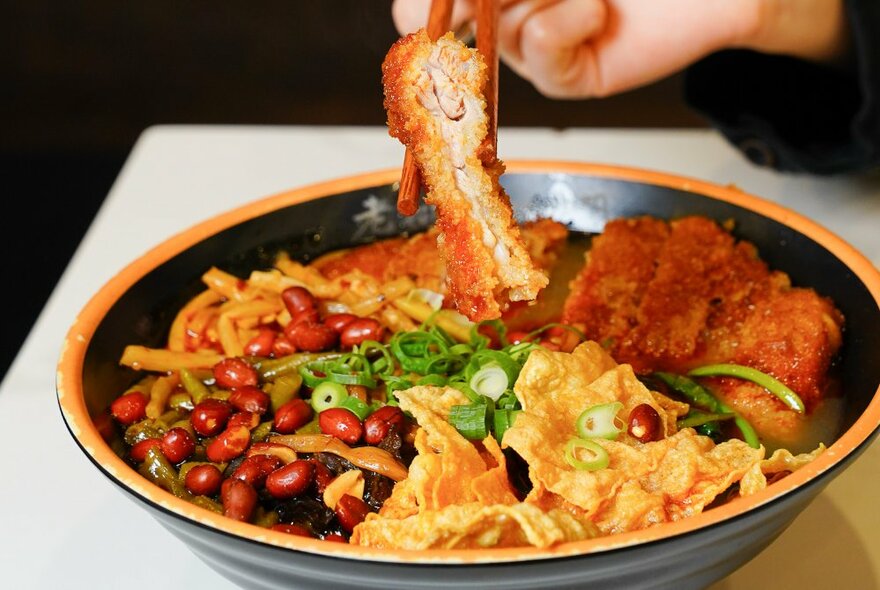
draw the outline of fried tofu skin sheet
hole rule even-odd
[[[524,409],[503,437],[502,446],[515,450],[528,464],[533,488],[525,501],[546,509],[564,510],[582,522],[594,524],[604,535],[625,532],[696,515],[749,473],[748,494],[766,487],[766,473],[793,470],[807,461],[803,458],[787,461],[779,457],[764,463],[764,448],[753,449],[737,438],[718,444],[688,428],[677,431],[669,415],[678,416],[687,409],[675,404],[666,404],[637,379],[630,365],[617,365],[596,342],[586,342],[570,353],[536,350],[531,353],[515,386],[515,392]],[[577,436],[575,420],[587,408],[617,400],[623,405],[617,416],[626,424],[634,407],[647,403],[657,411],[665,427],[663,436],[655,441],[642,443],[623,432],[614,440],[594,439],[609,455],[609,466],[594,471],[574,469],[565,459],[565,446],[570,439]]]
[[[752,244],[737,240],[716,222],[704,217],[690,216],[670,222],[647,217],[611,221],[593,243],[583,268],[571,284],[571,292],[564,305],[563,321],[583,328],[588,338],[601,342],[619,362],[631,364],[638,375],[658,370],[683,373],[699,365],[728,362],[749,366],[769,374],[791,387],[803,400],[809,413],[821,402],[827,388],[829,369],[840,348],[843,317],[830,300],[809,289],[792,287],[786,274],[769,270]],[[784,442],[795,441],[806,420],[759,386],[727,377],[712,382],[714,391],[765,435]]]
[[[432,43],[423,29],[401,39],[391,47],[382,65],[386,109],[390,134],[409,148],[419,168],[426,187],[426,202],[435,207],[440,255],[445,265],[447,287],[457,310],[473,321],[499,318],[510,302],[534,300],[540,290],[547,285],[548,277],[531,261],[513,216],[509,198],[498,182],[504,165],[485,147],[488,127],[483,89],[486,82],[486,67],[477,51],[457,41],[451,33]]]
[[[518,501],[508,480],[505,458],[499,446],[491,436],[476,444],[465,439],[447,421],[451,406],[469,403],[467,397],[453,388],[416,387],[397,393],[401,408],[412,414],[420,426],[415,442],[418,453],[410,466],[408,478],[398,483],[378,514],[371,514],[354,529],[350,542],[367,546],[404,549],[452,549],[527,546],[547,547],[557,543],[594,537],[598,532],[591,524],[581,522],[566,512],[558,509],[545,510]]]

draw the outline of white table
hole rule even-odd
[[[158,587],[221,590],[233,586],[205,565],[91,465],[66,431],[55,400],[54,373],[61,343],[69,325],[90,296],[127,263],[161,241],[199,221],[246,202],[296,186],[360,172],[399,166],[403,149],[380,128],[214,127],[152,127],[141,136],[107,199],[0,387],[0,584],[4,588],[116,588],[153,590]],[[712,130],[597,130],[565,131],[501,129],[499,143],[502,158],[554,158],[618,164],[661,170],[721,183],[734,183],[744,190],[781,203],[814,218],[849,241],[876,264],[880,264],[880,179],[826,179],[782,175],[753,167]],[[798,588],[802,590],[836,587],[851,589],[880,588],[880,444],[875,444],[828,488],[769,549],[713,589]]]

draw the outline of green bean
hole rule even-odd
[[[724,414],[731,413],[735,415],[734,420],[742,435],[745,442],[755,449],[760,447],[759,437],[751,424],[731,408],[716,398],[706,389],[701,385],[685,376],[662,372],[656,372],[652,374],[672,389],[683,396],[694,404],[714,413]]]
[[[300,390],[303,380],[299,373],[292,373],[280,376],[273,382],[269,390],[270,400],[272,411],[276,412],[280,406],[292,400]]]
[[[223,514],[223,508],[221,504],[205,496],[193,496],[189,501],[193,504],[220,514]]]
[[[252,429],[251,436],[252,442],[262,442],[266,440],[271,432],[273,427],[273,422],[271,421],[261,422],[256,428]]]
[[[805,413],[804,403],[796,393],[783,383],[771,376],[756,369],[737,364],[723,363],[703,366],[692,370],[687,374],[695,377],[724,376],[731,376],[753,382],[762,387],[785,403],[791,409],[799,413]]]
[[[190,395],[194,403],[198,403],[210,394],[209,388],[196,376],[189,370],[184,368],[179,371],[180,375],[180,379],[183,386]]]
[[[253,365],[259,373],[262,379],[269,381],[274,380],[281,376],[298,372],[300,366],[315,361],[322,361],[334,359],[340,357],[342,353],[334,352],[328,353],[296,353],[275,359],[254,359]]]
[[[139,473],[164,489],[178,497],[187,500],[191,500],[192,496],[178,480],[178,473],[172,465],[157,447],[151,447],[146,453],[144,461],[138,469]]]

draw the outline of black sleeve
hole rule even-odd
[[[743,50],[722,51],[697,62],[684,73],[684,96],[688,104],[703,115],[754,163],[783,171],[822,174],[858,173],[880,168],[880,2],[876,0],[845,0],[852,37],[851,63],[842,68],[820,65],[788,57],[762,54]]]

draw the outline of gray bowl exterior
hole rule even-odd
[[[736,570],[773,541],[840,471],[869,444],[867,440],[857,450],[806,485],[739,516],[689,533],[653,542],[572,557],[489,564],[448,565],[410,564],[342,559],[286,549],[215,530],[166,510],[107,476],[153,514],[162,525],[186,543],[194,553],[228,579],[247,588],[549,588],[702,588]],[[378,186],[291,206],[235,225],[182,252],[146,275],[114,304],[96,331],[84,362],[83,387],[93,417],[106,409],[113,397],[133,379],[133,373],[117,365],[125,344],[160,345],[177,308],[200,289],[199,277],[211,264],[242,275],[253,268],[269,266],[273,255],[282,248],[304,262],[323,252],[426,228],[432,220],[427,206],[414,218],[397,218],[393,186]],[[735,222],[735,235],[753,242],[770,266],[788,271],[794,284],[807,285],[832,298],[847,318],[846,340],[840,370],[849,401],[844,424],[849,427],[868,404],[880,380],[880,310],[864,285],[843,263],[811,239],[747,209],[686,191],[615,179],[562,174],[506,174],[503,180],[521,221],[546,216],[568,224],[574,231],[597,232],[612,218],[648,214],[668,219],[692,213]]]

